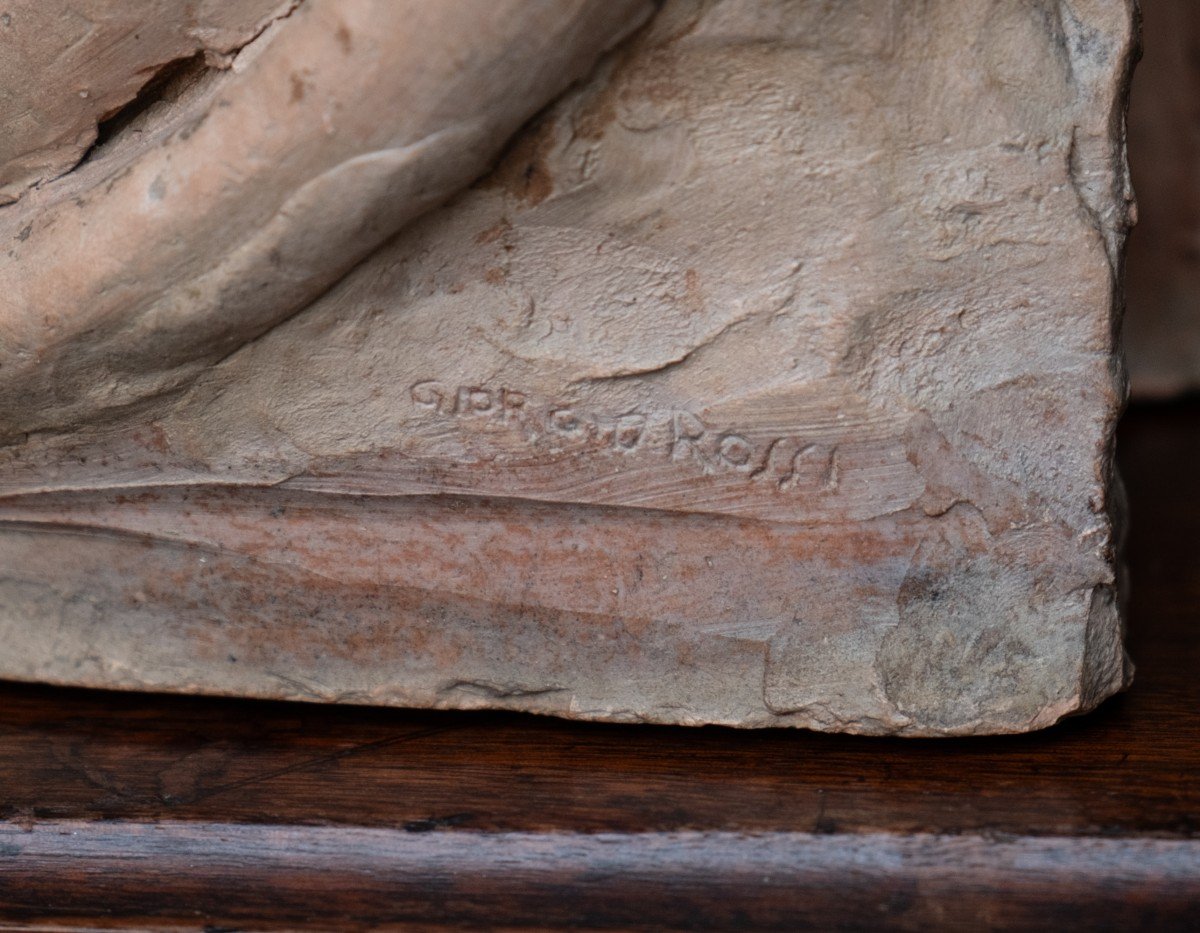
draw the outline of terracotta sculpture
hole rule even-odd
[[[1125,386],[1115,347],[1121,250],[1130,208],[1121,123],[1133,41],[1133,8],[1123,0],[931,4],[765,0],[469,4],[304,1],[231,56],[175,80],[172,102],[144,110],[73,172],[25,192],[0,212],[11,245],[0,273],[0,633],[0,675],[65,683],[437,707],[498,707],[597,719],[940,735],[1033,730],[1093,706],[1128,682],[1116,580],[1119,498],[1110,449]],[[555,102],[521,130],[488,170],[508,136],[556,94]]]

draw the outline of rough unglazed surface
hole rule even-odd
[[[0,260],[0,295],[7,304],[0,329],[0,439],[33,431],[66,431],[92,417],[136,407],[147,397],[172,390],[310,302],[404,224],[447,198],[486,169],[507,137],[650,13],[650,0],[495,0],[486,4],[419,0],[309,0],[276,23],[223,67],[198,76],[157,119],[145,119],[64,183],[30,192],[0,215],[0,239],[10,245]]]
[[[1200,6],[1191,0],[1142,0],[1144,52],[1132,86],[1129,125],[1130,161],[1138,197],[1139,224],[1130,239],[1127,272],[1127,313],[1124,331],[1132,391],[1139,398],[1160,398],[1200,388]]]
[[[27,188],[59,175],[74,167],[97,140],[99,123],[117,113],[166,67],[198,55],[218,62],[256,37],[274,19],[291,11],[299,0],[22,0],[6,0],[0,7],[0,204],[17,200]]]
[[[236,329],[219,359],[187,349],[211,337],[210,294],[169,273],[182,323],[171,339],[192,362],[115,399],[83,388],[164,366],[114,344],[94,361],[88,339],[55,356],[67,380],[38,360],[8,379],[37,388],[7,415],[10,442],[0,455],[0,674],[61,682],[365,703],[508,708],[584,718],[940,735],[1033,730],[1093,706],[1128,682],[1116,578],[1112,433],[1125,388],[1114,346],[1120,257],[1130,203],[1123,151],[1123,97],[1130,67],[1133,9],[1122,0],[932,2],[668,2],[652,21],[520,134],[489,176],[404,229],[299,314],[292,293],[267,277],[254,328]],[[159,321],[118,304],[108,318],[151,340]],[[345,204],[323,189],[281,235]],[[67,341],[94,333],[70,303],[62,306]],[[8,314],[42,334],[29,306]]]

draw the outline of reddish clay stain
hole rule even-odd
[[[574,118],[572,124],[573,133],[578,138],[589,141],[599,140],[603,136],[606,129],[616,118],[616,112],[613,85],[609,84],[602,90],[591,98],[588,102]]]
[[[521,134],[502,157],[495,170],[478,185],[483,188],[502,188],[527,205],[534,206],[545,200],[554,190],[554,181],[545,162],[555,142],[555,122],[547,118],[531,130]]]
[[[496,241],[504,236],[513,229],[511,224],[506,217],[491,227],[479,233],[475,238],[475,243],[481,245]]]
[[[688,268],[685,274],[685,292],[683,304],[693,314],[701,312],[704,308],[704,296],[699,283],[699,276],[697,270],[693,268]]]

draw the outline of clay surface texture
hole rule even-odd
[[[1134,41],[1134,9],[1124,0],[897,2],[886,0],[532,4],[512,0],[482,29],[476,4],[421,4],[430,31],[373,28],[368,3],[303,3],[189,84],[79,168],[0,209],[7,248],[0,285],[0,676],[62,683],[420,707],[503,708],[597,720],[772,726],[920,736],[1029,731],[1089,709],[1128,683],[1118,588],[1119,486],[1112,469],[1112,436],[1125,388],[1116,342],[1122,248],[1131,210],[1122,121]]]

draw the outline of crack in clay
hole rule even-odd
[[[322,8],[277,35],[245,68],[237,67],[272,31],[241,48],[232,70],[236,78],[225,97],[207,106],[212,116],[194,136],[133,153],[132,173],[111,188],[107,183],[81,214],[60,199],[42,214],[42,236],[37,226],[0,274],[39,299],[13,321],[12,364],[0,371],[0,395],[21,394],[23,403],[6,414],[0,432],[11,436],[46,427],[64,428],[83,418],[111,422],[114,411],[190,384],[200,370],[316,302],[389,237],[488,171],[495,151],[538,109],[592,69],[605,49],[629,36],[651,10],[640,0],[600,5],[541,9],[542,30],[520,31],[502,9],[489,13],[500,36],[488,40],[489,29],[459,37],[442,27],[460,14],[435,4],[423,18],[429,62],[399,55],[397,65],[365,69],[342,43],[329,68],[320,71],[319,91],[288,103],[285,82],[295,56],[329,47],[337,5]],[[403,99],[415,73],[425,82],[446,81],[448,98],[430,116],[375,122],[369,132],[329,134],[335,110],[339,125],[365,118],[369,103]],[[33,273],[60,248],[60,240],[101,220],[106,234],[80,247],[73,277]],[[118,238],[132,259],[119,268],[89,260],[104,249],[105,237]],[[222,212],[228,215],[209,254],[184,247],[216,226]],[[260,111],[278,96],[280,106],[304,109],[262,124]],[[475,94],[457,59],[477,80],[494,70],[486,95]],[[77,309],[66,319],[38,312],[42,306]],[[515,64],[540,58],[531,49],[541,49],[551,62],[536,68]],[[400,46],[422,41],[402,32],[389,41]],[[246,171],[231,183],[225,157]],[[402,21],[403,12],[384,5],[378,13]],[[146,200],[159,202],[151,212],[139,209]],[[222,138],[233,135],[238,142],[222,147]]]
[[[528,698],[569,691],[570,688],[555,684],[547,686],[531,686],[519,684],[499,684],[484,680],[460,679],[437,688],[436,692],[440,695],[462,691],[481,694],[491,699],[511,699]]]
[[[132,122],[162,101],[164,92],[179,79],[194,78],[203,73],[228,70],[237,56],[254,45],[268,30],[294,13],[305,0],[288,0],[281,9],[267,18],[244,40],[228,49],[214,46],[193,32],[187,35],[196,42],[193,51],[159,62],[143,66],[138,73],[145,73],[147,77],[124,102],[98,117],[91,130],[92,141],[73,162],[52,175],[28,182],[8,200],[0,204],[0,218],[4,208],[18,204],[30,190],[51,185],[90,165],[113,143]]]

